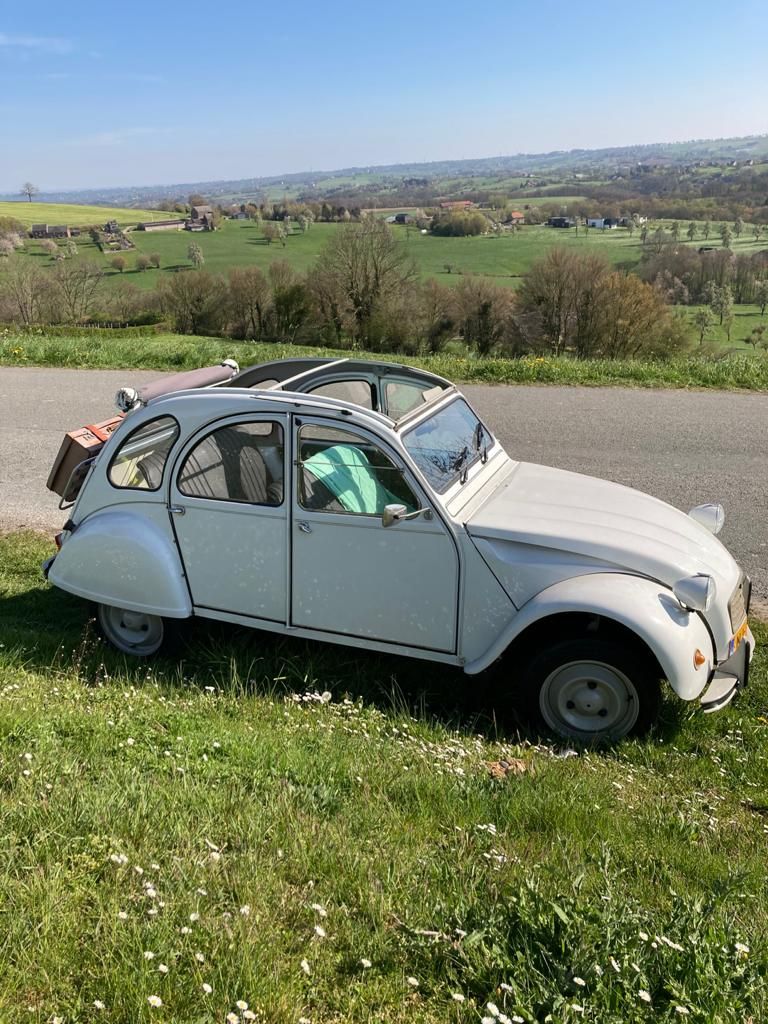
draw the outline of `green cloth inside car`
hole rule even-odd
[[[386,504],[403,504],[402,500],[388,490],[378,479],[378,470],[370,464],[364,454],[354,446],[339,444],[330,447],[304,461],[304,467],[321,481],[331,492],[345,511],[358,514],[381,515]]]

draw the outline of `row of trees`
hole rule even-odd
[[[762,303],[768,277],[768,259],[764,253],[736,254],[726,248],[702,252],[690,248],[667,244],[640,265],[639,274],[642,279],[655,284],[668,302],[681,305],[709,303],[712,286],[728,287],[736,303]]]
[[[614,270],[602,257],[557,248],[533,266],[517,294],[480,276],[464,275],[455,288],[419,279],[416,268],[383,222],[370,219],[341,228],[328,243],[316,265],[303,275],[281,260],[273,261],[266,272],[255,266],[233,268],[226,277],[208,273],[203,266],[166,275],[155,290],[140,290],[124,279],[109,289],[102,288],[103,270],[96,264],[81,257],[65,261],[45,273],[28,260],[13,262],[0,281],[0,319],[30,325],[43,322],[80,323],[89,320],[135,323],[164,319],[178,332],[196,334],[226,334],[241,339],[321,343],[387,352],[437,352],[456,339],[482,356],[497,353],[515,356],[530,352],[613,358],[645,354],[664,355],[679,351],[687,342],[686,326],[672,314],[659,289],[635,276]]]

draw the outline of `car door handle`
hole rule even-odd
[[[181,506],[171,505],[168,509],[170,513],[178,515],[184,515],[186,510],[185,511],[185,507]]]
[[[299,530],[306,534],[311,534],[312,530],[311,526],[305,521],[299,521],[297,524]]]

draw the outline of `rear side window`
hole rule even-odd
[[[119,447],[109,466],[108,479],[113,486],[123,489],[134,489],[155,491],[160,488],[168,456],[179,435],[179,427],[175,419],[169,416],[163,416],[145,423],[129,434]]]
[[[410,382],[394,381],[386,381],[385,386],[385,392],[388,415],[397,421],[413,409],[424,403],[426,394],[434,389],[430,386]]]
[[[282,503],[284,469],[282,425],[269,421],[223,425],[207,435],[189,452],[179,472],[178,485],[180,493],[188,497],[263,505],[278,506]]]

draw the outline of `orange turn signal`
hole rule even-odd
[[[693,660],[695,669],[699,669],[706,662],[706,658],[704,654],[697,648],[694,653]]]

